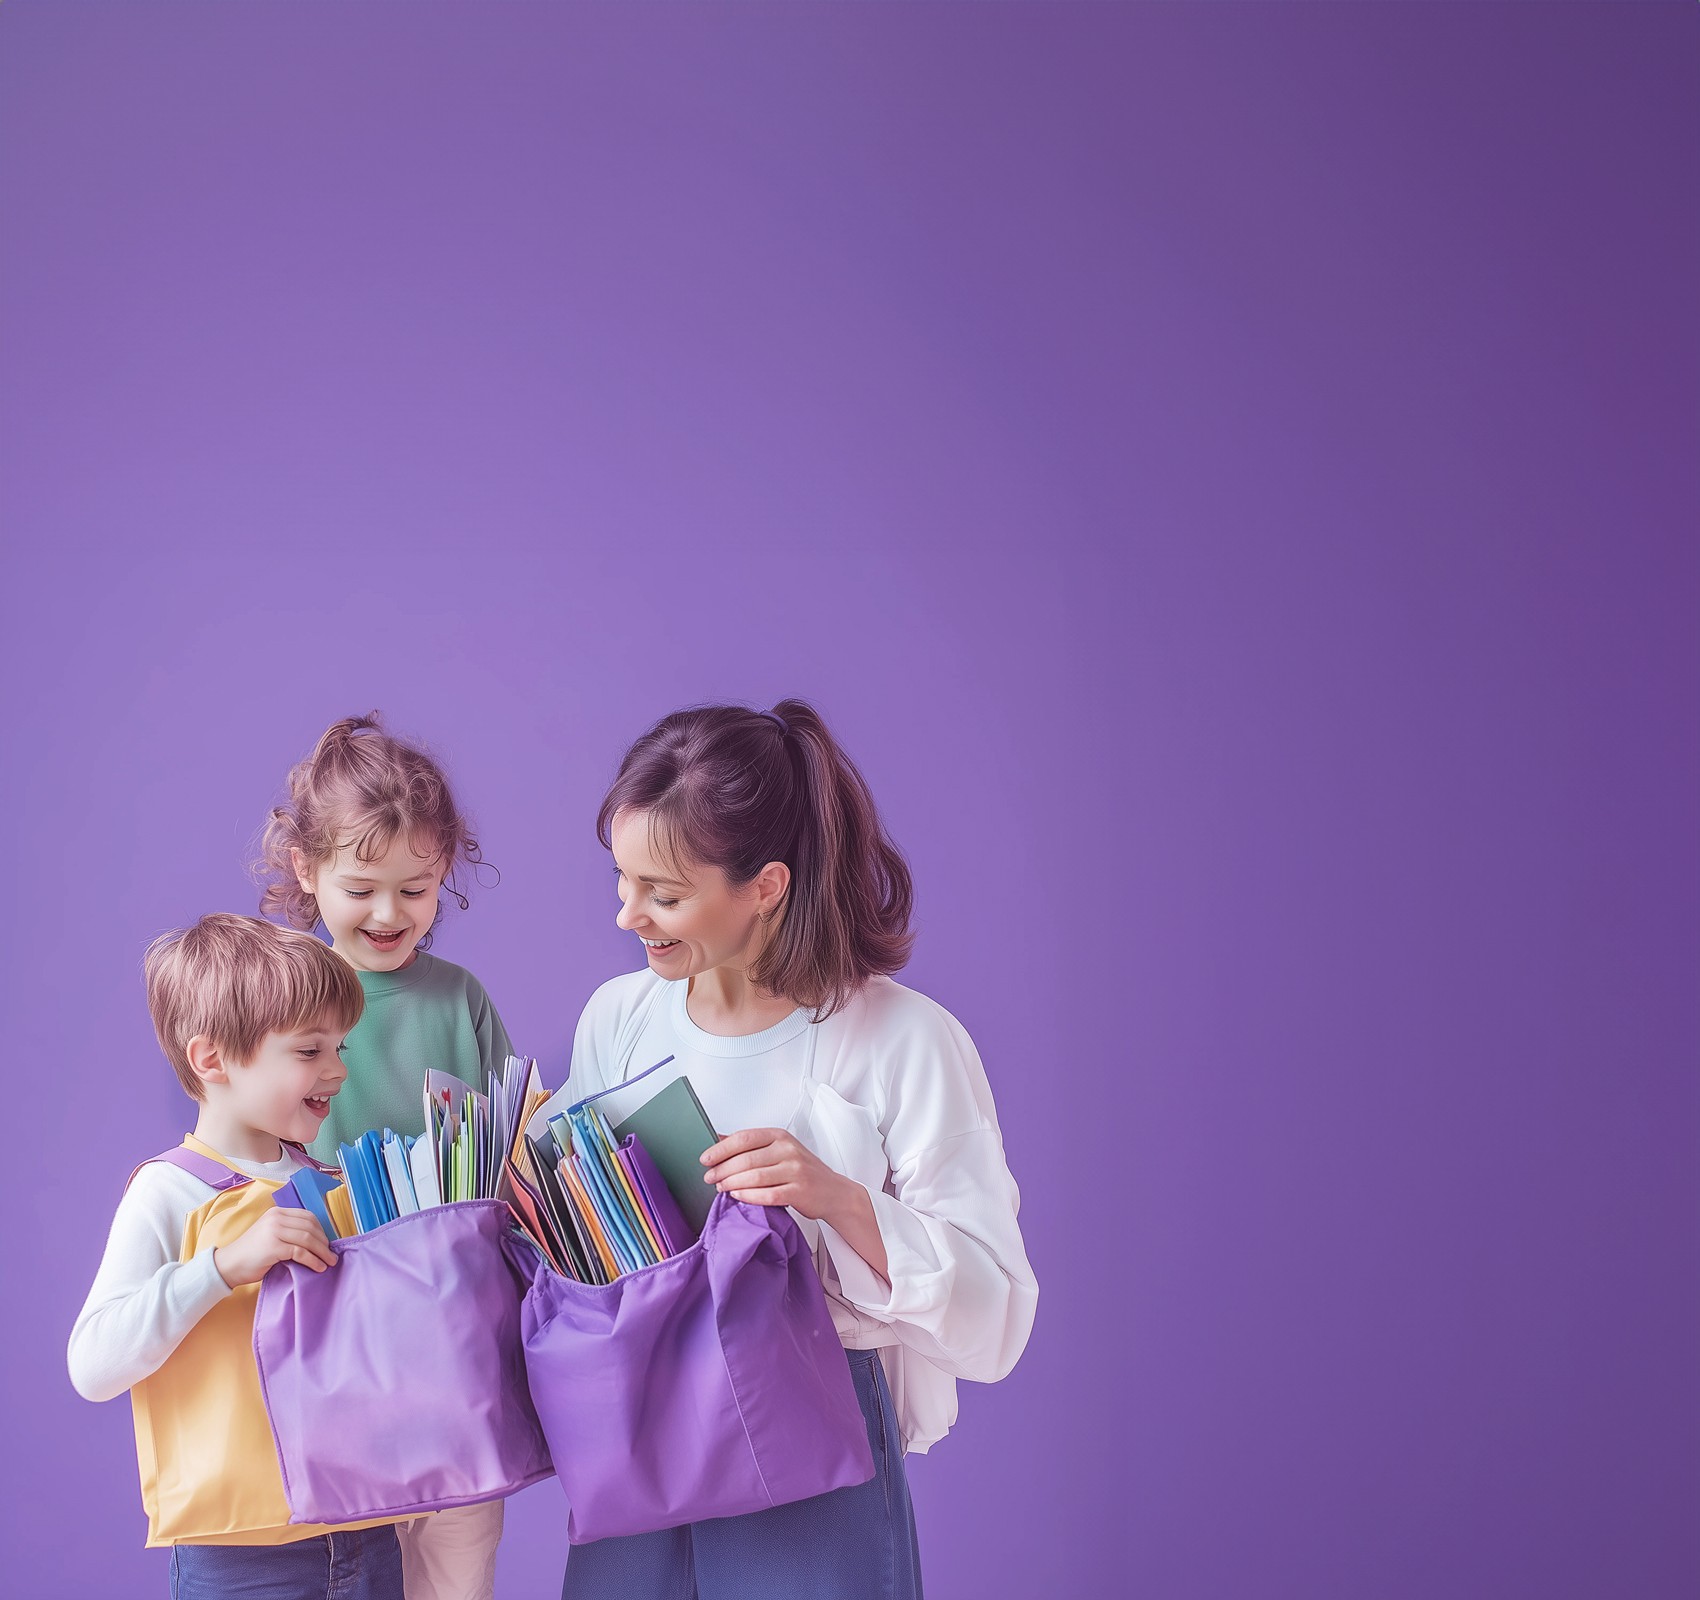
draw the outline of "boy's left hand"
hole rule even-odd
[[[767,1206],[784,1205],[812,1220],[820,1220],[842,1203],[847,1179],[830,1168],[790,1134],[775,1128],[753,1128],[726,1136],[700,1157],[706,1168],[705,1181],[745,1202]]]

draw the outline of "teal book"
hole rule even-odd
[[[705,1182],[701,1154],[720,1140],[687,1078],[677,1078],[611,1129],[618,1143],[635,1134],[696,1234],[700,1234],[717,1191]]]

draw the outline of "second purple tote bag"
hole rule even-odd
[[[520,1310],[531,1395],[569,1502],[568,1537],[573,1544],[755,1511],[868,1481],[875,1470],[849,1368],[805,1240],[786,1209],[742,1203],[723,1193],[716,1197],[699,1241],[681,1253],[602,1285],[583,1284],[553,1272],[526,1240],[511,1241],[533,1278]]]

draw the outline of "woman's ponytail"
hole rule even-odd
[[[838,1010],[869,975],[899,970],[907,961],[911,947],[912,880],[906,860],[885,832],[867,782],[809,703],[791,698],[772,707],[785,724],[785,745],[798,774],[799,788],[792,882],[782,922],[751,976],[778,993],[809,995],[823,1016]]]

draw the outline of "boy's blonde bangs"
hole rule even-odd
[[[162,935],[149,948],[144,961],[149,1008],[159,1042],[186,1092],[194,1099],[204,1099],[204,1088],[190,1065],[186,1046],[195,1036],[205,1036],[236,1062],[251,1061],[266,1035],[322,1026],[344,1033],[360,1019],[365,999],[355,970],[315,937],[251,917],[216,912],[202,918],[190,928]]]

